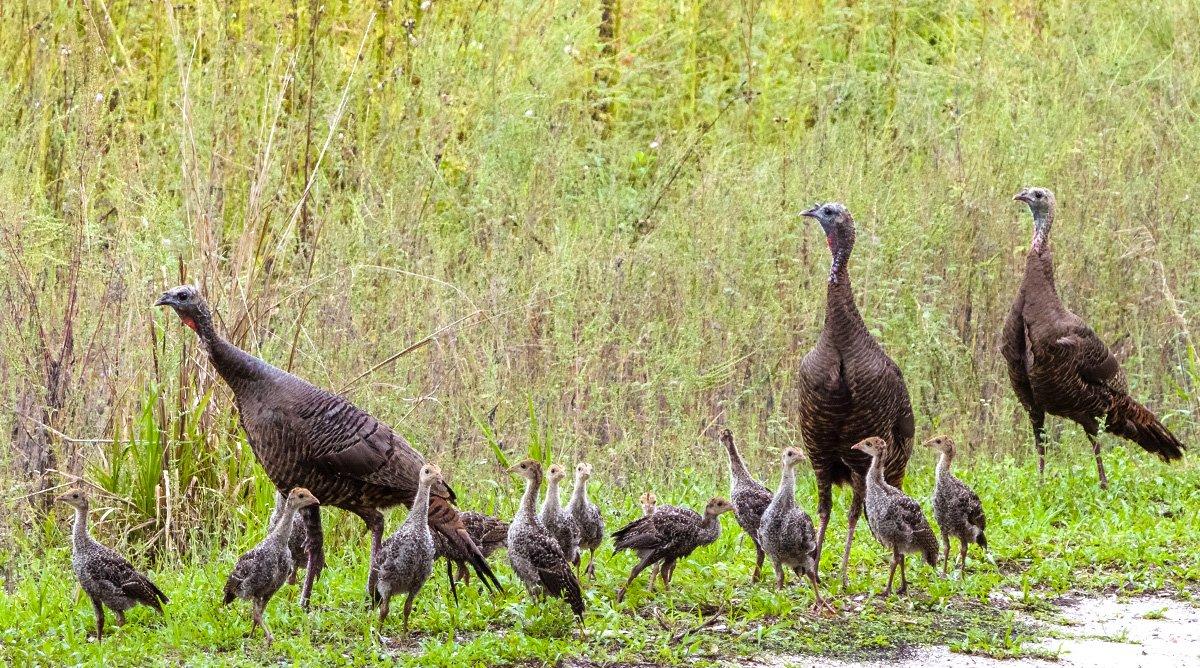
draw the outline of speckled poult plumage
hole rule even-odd
[[[639,503],[644,517],[652,515],[657,505],[657,498],[653,491],[645,491],[639,498]],[[661,561],[653,565],[649,579],[649,589],[652,593],[655,588],[655,582],[660,576]]]
[[[964,572],[968,543],[976,543],[986,550],[987,542],[984,532],[986,523],[981,501],[975,492],[951,473],[951,467],[956,451],[953,441],[948,436],[936,436],[927,443],[941,453],[936,470],[933,497],[933,514],[941,533],[943,545],[943,574],[948,570],[950,543],[950,536],[960,540],[960,574]]]
[[[520,474],[526,481],[525,490],[517,513],[509,526],[507,542],[507,551],[510,563],[515,573],[525,586],[530,595],[539,598],[546,594],[563,599],[570,605],[576,617],[583,621],[584,603],[578,579],[557,541],[548,533],[537,515],[536,500],[542,480],[541,464],[532,460],[526,460],[510,468],[510,472]]]
[[[778,490],[763,515],[759,530],[759,541],[775,569],[777,588],[783,588],[785,577],[785,567],[791,567],[798,576],[808,578],[815,594],[813,609],[829,608],[821,597],[815,552],[816,534],[812,520],[806,512],[795,504],[795,466],[805,458],[798,448],[789,447],[783,451],[781,479]]]
[[[261,626],[268,644],[273,643],[273,636],[262,617],[265,607],[277,591],[294,572],[295,566],[289,543],[296,514],[301,509],[318,505],[318,500],[305,488],[294,488],[283,501],[283,507],[274,511],[277,517],[263,541],[239,558],[224,587],[223,605],[227,605],[237,598],[252,601],[252,634],[255,627]]]
[[[57,501],[71,505],[75,510],[75,515],[72,536],[72,567],[81,587],[91,600],[96,620],[96,635],[98,641],[103,641],[106,606],[113,611],[118,627],[125,623],[124,612],[139,604],[151,607],[161,614],[163,604],[169,603],[169,599],[149,578],[135,570],[129,561],[113,550],[95,540],[91,535],[88,526],[88,499],[82,491],[72,490],[58,497]]]
[[[421,470],[418,485],[418,490],[409,513],[398,529],[382,544],[374,568],[377,574],[375,597],[380,609],[379,617],[381,626],[388,616],[392,595],[406,594],[403,612],[403,631],[406,636],[409,630],[409,620],[414,599],[432,573],[435,551],[434,540],[429,526],[428,512],[431,487],[442,481],[440,468],[428,463]]]
[[[764,552],[759,539],[759,529],[763,514],[772,501],[772,494],[770,490],[753,478],[746,467],[736,446],[732,432],[728,428],[721,431],[721,440],[727,451],[729,461],[730,479],[730,500],[734,507],[733,513],[736,520],[753,544],[756,552],[756,561],[751,580],[755,582],[760,578],[764,556]]]
[[[719,515],[735,510],[732,503],[722,498],[713,498],[707,504],[703,516],[688,508],[665,505],[656,507],[652,513],[635,520],[613,533],[614,552],[630,549],[639,557],[626,582],[618,591],[617,602],[622,601],[629,586],[644,569],[654,564],[661,563],[661,572],[664,588],[669,587],[677,561],[687,557],[696,549],[714,542],[720,535]]]
[[[568,561],[577,565],[579,561],[579,552],[581,533],[580,527],[571,515],[563,510],[559,497],[559,484],[565,477],[565,471],[560,465],[552,465],[546,473],[547,489],[539,517],[546,530],[558,543]]]
[[[1080,317],[1066,309],[1057,292],[1049,237],[1055,214],[1056,199],[1048,188],[1025,188],[1013,198],[1028,205],[1034,218],[1034,233],[1022,282],[1002,331],[1002,353],[1006,361],[1011,385],[1030,418],[1039,459],[1039,476],[1045,471],[1044,421],[1046,413],[1064,417],[1081,425],[1092,444],[1100,487],[1108,487],[1098,439],[1101,418],[1108,432],[1134,442],[1166,462],[1181,459],[1185,447],[1151,412],[1128,395],[1126,375],[1109,349]]]
[[[587,493],[587,483],[592,474],[592,468],[590,464],[582,462],[576,465],[572,494],[566,510],[568,515],[573,519],[580,532],[578,547],[581,552],[587,549],[590,553],[586,572],[593,580],[595,576],[595,551],[603,541],[605,529],[605,523],[598,507],[589,501]]]
[[[919,553],[931,567],[937,568],[937,540],[918,502],[909,497],[886,481],[880,461],[886,459],[886,451],[889,445],[880,438],[871,437],[855,445],[854,448],[872,457],[872,463],[867,476],[866,487],[866,512],[869,528],[877,540],[893,554],[885,596],[891,593],[895,572],[898,566],[901,574],[900,594],[907,590],[905,566],[905,554]]]
[[[813,207],[802,214],[818,221],[824,230],[833,260],[828,280],[824,326],[815,347],[802,360],[799,372],[798,401],[803,447],[813,467],[818,489],[817,513],[819,518],[816,553],[820,559],[832,506],[832,485],[850,484],[853,494],[849,509],[847,538],[841,561],[841,580],[846,587],[849,552],[865,501],[867,472],[871,465],[870,459],[851,447],[866,437],[880,437],[891,445],[881,464],[884,479],[895,488],[901,487],[912,446],[914,418],[909,395],[899,368],[870,334],[856,306],[850,280],[849,263],[855,239],[855,226],[851,215],[842,204],[833,202]]]
[[[171,307],[186,325],[195,331],[211,364],[233,392],[241,424],[257,459],[277,489],[307,488],[326,505],[344,509],[361,517],[371,532],[371,554],[373,563],[383,538],[384,524],[380,509],[402,504],[410,507],[417,491],[419,471],[425,462],[421,454],[392,429],[341,396],[325,390],[245,352],[219,335],[209,308],[195,287],[184,285],[165,291],[155,305]],[[429,524],[461,549],[487,586],[499,589],[499,583],[467,531],[454,505],[455,495],[450,487],[441,482],[430,491]],[[307,532],[305,574],[300,603],[307,608],[313,583],[324,566],[323,537],[319,509],[312,507],[303,512]],[[368,575],[368,593],[373,596],[376,572]]]

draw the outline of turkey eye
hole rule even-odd
[[[1035,194],[1035,198],[1040,199],[1044,196],[1043,195],[1041,192],[1036,192]]]
[[[826,215],[832,215],[832,211],[829,207],[825,207],[822,212]]]

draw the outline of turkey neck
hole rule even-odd
[[[795,472],[794,466],[784,465],[781,474],[779,488],[776,493],[774,504],[779,508],[784,509],[790,509],[794,503]]]
[[[954,456],[953,450],[941,453],[936,469],[936,479],[941,480],[945,476],[949,475],[951,471],[951,467]]]
[[[731,475],[735,483],[741,483],[750,482],[752,479],[740,455],[735,442],[731,437],[724,440],[728,453]]]
[[[1049,237],[1054,218],[1054,213],[1052,209],[1034,214],[1034,234],[1030,249],[1028,253],[1025,273],[1022,287],[1027,293],[1036,294],[1047,290],[1057,299],[1057,293],[1054,276],[1053,256]]]
[[[540,486],[541,480],[540,475],[533,478],[527,479],[524,493],[521,500],[520,509],[520,513],[531,520],[536,517],[536,500],[538,489]]]
[[[285,503],[279,512],[277,520],[275,524],[271,529],[270,536],[278,541],[286,542],[290,539],[294,517],[297,511],[296,509]]]
[[[825,319],[825,329],[846,332],[866,332],[865,324],[855,304],[849,270],[849,252],[838,253],[844,257],[839,261],[836,256],[827,286],[827,295]]]
[[[574,487],[572,491],[572,496],[569,503],[569,507],[573,509],[581,509],[585,508],[588,500],[587,495],[587,488],[586,481],[577,475],[574,482]]]
[[[704,535],[708,542],[714,542],[718,536],[719,538],[720,528],[719,515],[711,515],[706,512],[704,515],[704,519],[701,524],[701,528]]]
[[[557,511],[559,507],[559,481],[553,478],[547,478],[547,490],[543,508]]]
[[[424,526],[428,524],[428,515],[430,491],[432,480],[420,481],[418,487],[409,515],[406,519],[406,523],[411,522],[418,527]]]
[[[866,477],[867,487],[878,486],[882,487],[886,484],[883,475],[883,468],[881,464],[882,455],[872,456],[871,464]]]
[[[88,511],[86,506],[75,508],[75,515],[72,534],[73,542],[75,548],[80,549],[90,541],[90,535],[88,531],[87,518]]]
[[[270,366],[224,339],[216,330],[210,310],[205,305],[195,317],[183,321],[195,330],[204,349],[215,369],[236,393],[248,383],[261,379]]]

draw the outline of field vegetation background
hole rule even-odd
[[[51,489],[82,478],[98,495],[97,532],[142,563],[215,587],[227,564],[258,537],[272,493],[238,429],[231,397],[177,318],[150,305],[163,289],[186,281],[199,284],[231,340],[267,360],[346,396],[391,424],[444,469],[468,508],[511,508],[516,489],[501,464],[531,450],[595,463],[605,502],[629,513],[646,485],[669,491],[659,498],[695,505],[726,488],[725,458],[713,439],[718,424],[732,427],[759,477],[775,479],[776,452],[799,439],[794,409],[795,370],[822,327],[828,254],[818,227],[795,214],[818,200],[844,200],[859,222],[852,272],[866,323],[905,372],[921,439],[942,431],[959,439],[967,465],[996,473],[994,504],[1036,492],[1028,422],[1007,384],[997,338],[1023,268],[1031,221],[1011,196],[1025,184],[1054,188],[1061,208],[1054,232],[1060,293],[1123,358],[1131,386],[1185,442],[1196,444],[1200,369],[1192,334],[1199,308],[1200,5],[1190,1],[988,1],[414,0],[402,2],[62,2],[31,0],[0,5],[0,403],[0,488],[0,557],[8,615],[52,599],[33,575],[66,564],[66,512],[46,512]],[[1119,476],[1174,491],[1119,503],[1127,513],[1178,503],[1196,466],[1169,468],[1109,438]],[[1094,476],[1081,431],[1054,419],[1050,471],[1092,496]],[[366,552],[360,521],[330,511],[332,549]],[[912,474],[923,491],[932,455],[918,448]],[[80,660],[77,637],[44,656]],[[85,604],[60,623],[82,637]],[[1164,529],[1162,546],[1196,537]],[[337,556],[322,587],[337,584]],[[1194,562],[1170,577],[1194,578]]]

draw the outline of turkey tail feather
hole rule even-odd
[[[1156,455],[1165,462],[1180,459],[1186,446],[1175,437],[1159,420],[1152,412],[1127,395],[1119,397],[1110,410],[1107,418],[1106,431],[1135,442],[1147,451]]]
[[[438,531],[463,554],[468,555],[468,561],[486,587],[493,591],[502,591],[502,587],[487,562],[485,557],[468,532],[458,512],[447,498],[442,496],[435,496],[430,499],[429,522],[432,528]]]

